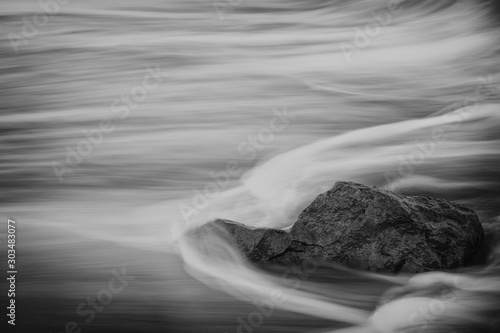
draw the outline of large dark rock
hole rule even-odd
[[[309,258],[341,263],[354,268],[370,271],[395,273],[400,272],[419,272],[437,270],[446,270],[466,266],[483,240],[483,230],[476,213],[464,206],[436,198],[403,196],[395,193],[350,182],[337,182],[333,188],[317,197],[301,214],[289,233],[283,231],[270,229],[251,229],[231,221],[219,220],[211,223],[228,231],[230,237],[251,261],[261,263],[293,264]]]

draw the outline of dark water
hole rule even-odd
[[[495,332],[498,328],[499,291],[498,242],[500,236],[499,163],[500,96],[498,4],[487,1],[231,1],[231,5],[216,1],[17,1],[2,1],[0,23],[0,197],[2,217],[16,220],[16,326],[6,325],[7,332],[243,332],[387,332]],[[297,267],[292,271],[277,267],[265,271],[245,264],[233,249],[217,238],[187,239],[181,236],[188,229],[217,217],[235,220],[251,226],[286,228],[293,224],[300,210],[340,179],[388,188],[404,194],[442,197],[468,205],[478,213],[486,233],[486,243],[470,268],[445,275],[385,276],[367,274],[333,266]],[[3,240],[7,240],[7,226],[1,230]],[[8,285],[3,282],[1,294],[5,295]],[[271,300],[280,292],[283,298]]]

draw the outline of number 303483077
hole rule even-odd
[[[9,219],[8,222],[8,264],[10,269],[14,269],[15,265],[15,251],[16,239],[15,235],[16,231],[15,226],[15,221]]]

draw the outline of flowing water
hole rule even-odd
[[[102,1],[10,0],[1,2],[0,137],[0,194],[2,218],[15,220],[17,241],[16,326],[7,325],[12,332],[213,332],[495,332],[499,327],[500,279],[497,244],[500,233],[499,167],[500,115],[499,7],[494,1],[266,0],[204,1],[192,0]],[[185,231],[219,217],[256,227],[289,228],[310,201],[341,179],[374,185],[409,195],[435,196],[463,203],[475,210],[483,223],[487,242],[470,268],[456,272],[390,276],[362,272],[314,262],[289,269],[274,267],[265,271],[244,261],[230,244],[212,234],[186,237]],[[110,282],[119,274],[127,276],[119,289]]]

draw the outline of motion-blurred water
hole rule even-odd
[[[17,326],[30,332],[64,332],[66,323],[74,321],[83,332],[325,332],[346,327],[355,332],[393,332],[399,323],[412,324],[406,318],[418,311],[420,327],[411,332],[495,332],[498,327],[499,292],[496,241],[500,239],[499,164],[500,95],[498,5],[488,1],[319,1],[241,0],[222,5],[220,1],[48,1],[9,0],[1,2],[0,123],[0,198],[3,219],[11,218],[17,221]],[[472,267],[455,275],[382,277],[323,265],[305,274],[293,273],[300,286],[287,287],[280,270],[264,272],[246,264],[220,239],[187,239],[181,236],[188,229],[216,218],[232,219],[253,226],[287,228],[293,224],[299,212],[337,180],[349,180],[391,189],[405,194],[437,196],[468,205],[477,212],[485,228],[487,243]],[[115,268],[135,278],[93,317],[76,310],[108,285]],[[457,292],[447,308],[421,319],[422,303],[440,297],[445,284]],[[255,325],[248,324],[254,312],[277,290],[283,291],[286,300]],[[402,306],[395,301],[403,294],[416,296]],[[396,315],[397,307],[411,312]]]

